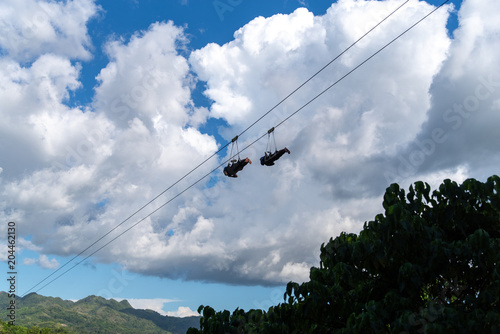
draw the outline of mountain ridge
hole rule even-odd
[[[185,334],[189,327],[199,327],[199,316],[180,318],[162,315],[152,310],[146,310],[134,309],[127,300],[118,301],[93,295],[84,298],[77,301],[66,300],[56,297],[43,296],[35,293],[31,293],[21,298],[16,297],[16,325],[28,327],[37,326],[54,329],[64,328],[71,333],[138,333]],[[10,299],[6,292],[0,291],[0,305],[8,305]],[[0,310],[0,317],[5,321],[7,314],[7,309],[3,306]]]

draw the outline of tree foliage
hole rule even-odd
[[[55,328],[57,329],[49,328],[42,328],[37,326],[33,326],[28,328],[22,326],[12,325],[1,320],[0,321],[0,333],[13,334],[67,334],[71,333],[64,328]]]
[[[229,311],[217,312],[209,306],[200,306],[200,330],[190,329],[189,333],[418,333],[500,333],[500,177],[492,176],[484,183],[469,178],[460,185],[447,179],[433,193],[427,183],[415,182],[406,194],[396,183],[387,188],[383,201],[384,214],[377,215],[373,221],[366,222],[359,235],[344,233],[321,246],[320,265],[310,269],[310,281],[300,284],[289,282],[284,295],[284,302],[265,311],[236,309],[231,315]]]

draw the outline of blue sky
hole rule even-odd
[[[1,215],[4,221],[16,221],[18,237],[18,294],[26,292],[228,142],[402,2],[398,1],[203,1],[73,0],[66,3],[25,0],[0,5],[0,60],[2,64],[0,100],[4,122],[0,129],[0,154]],[[381,211],[381,195],[392,181],[407,186],[420,178],[435,186],[448,177],[460,181],[468,177],[487,178],[498,166],[497,131],[491,126],[498,117],[498,67],[491,60],[499,45],[495,20],[478,0],[452,1],[454,10],[441,9],[276,131],[278,146],[287,146],[292,151],[271,168],[257,166],[266,143],[262,141],[241,154],[255,160],[234,181],[215,173],[106,247],[37,293],[75,300],[94,294],[109,298],[133,300],[133,305],[179,316],[193,313],[202,303],[218,309],[265,308],[281,302],[286,282],[306,280],[309,266],[318,265],[320,244],[343,231],[358,233],[364,223]],[[412,0],[387,22],[241,138],[240,149],[257,138],[431,10],[439,1],[420,2]],[[170,190],[96,246],[100,246],[180,192],[226,159],[229,152],[224,151]],[[33,290],[37,290],[74,265],[73,261]]]
[[[113,35],[128,39],[137,31],[146,30],[153,22],[172,21],[177,25],[186,27],[186,33],[190,35],[188,49],[198,49],[209,43],[223,44],[232,40],[234,32],[257,16],[271,16],[278,13],[289,14],[302,5],[297,1],[277,1],[273,2],[265,1],[252,2],[246,1],[189,1],[185,3],[181,1],[114,1],[108,0],[97,2],[105,11],[100,18],[89,23],[89,30],[96,46],[94,59],[82,70],[82,78],[88,80],[88,84],[82,89],[76,92],[78,94],[77,101],[87,102],[91,100],[93,94],[91,90],[95,83],[95,77],[108,60],[99,46],[103,44]],[[316,14],[320,15],[325,13],[327,8],[331,5],[332,1],[316,1],[306,7]]]

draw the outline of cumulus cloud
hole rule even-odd
[[[190,309],[189,307],[182,307],[182,306],[178,308],[177,311],[171,311],[166,313],[166,315],[174,317],[179,317],[183,318],[184,317],[199,316],[199,313]]]
[[[59,263],[55,258],[49,259],[46,255],[42,254],[43,255],[40,255],[38,259],[30,258],[24,258],[23,260],[23,264],[26,265],[31,265],[38,264],[41,268],[48,269],[56,269],[58,268],[60,264]]]
[[[107,46],[111,62],[101,73],[93,105],[83,108],[71,108],[66,105],[70,92],[79,88],[79,65],[71,63],[70,55],[52,46],[50,54],[41,50],[33,63],[24,65],[9,57],[1,58],[3,75],[0,95],[5,103],[1,111],[3,120],[0,135],[4,143],[13,143],[0,146],[2,157],[2,196],[6,199],[4,208],[15,208],[18,213],[17,218],[32,225],[33,244],[43,245],[43,251],[59,254],[79,252],[102,233],[117,225],[117,214],[145,202],[184,174],[194,161],[202,161],[216,150],[217,146],[213,137],[200,133],[193,124],[203,123],[203,108],[195,108],[190,99],[190,88],[192,84],[186,59],[177,54],[178,46],[184,39],[182,30],[169,23],[157,23],[128,43],[112,41]],[[131,113],[126,118],[112,113],[114,98],[125,102]],[[137,63],[147,63],[148,67],[141,73]],[[55,6],[69,6],[69,3],[50,3]],[[56,234],[61,240],[55,243]]]
[[[189,307],[179,306],[176,311],[164,311],[165,305],[169,303],[175,302],[179,302],[178,300],[164,299],[159,298],[151,299],[139,299],[133,298],[129,299],[125,298],[112,298],[119,302],[123,300],[127,300],[133,308],[137,309],[152,310],[164,316],[178,317],[182,318],[185,317],[196,316],[200,316],[197,312],[190,309]]]
[[[165,312],[163,309],[165,304],[178,301],[177,300],[163,299],[159,298],[151,299],[137,299],[133,298],[129,299],[123,298],[112,298],[119,302],[123,300],[127,300],[133,308],[137,309],[152,310],[164,316],[168,315],[173,312]],[[178,313],[181,315],[171,315],[181,317],[182,313]],[[185,309],[183,307],[179,307],[179,309]],[[189,314],[184,310],[186,312],[183,314]],[[189,315],[183,315],[184,317]],[[179,312],[174,312],[177,313]]]
[[[39,256],[38,263],[42,268],[49,269],[57,269],[59,266],[59,262],[54,258],[50,259],[45,255],[43,254]]]
[[[174,26],[172,22],[152,24],[148,31],[135,34],[128,43],[118,40],[108,43],[106,49],[111,61],[106,68],[102,69],[97,78],[100,82],[96,90],[95,106],[98,110],[107,114],[116,123],[126,126],[131,119],[138,118],[150,128],[154,127],[154,123],[164,122],[173,125],[186,125],[189,121],[189,113],[193,110],[185,110],[190,103],[190,86],[189,67],[186,59],[177,53],[177,46],[186,42],[182,29]]]
[[[354,177],[359,185],[374,178],[373,169],[361,167],[368,163],[377,162],[380,156],[394,153],[400,145],[412,140],[425,120],[430,101],[429,88],[435,75],[444,61],[450,44],[445,25],[448,13],[444,8],[432,16],[378,57],[347,78],[277,131],[283,143],[292,143],[306,161],[315,161],[313,175],[336,185],[333,191],[345,194],[358,192],[349,184]],[[330,7],[325,16],[317,17],[303,8],[289,15],[276,15],[268,19],[257,18],[235,33],[235,40],[222,46],[212,44],[193,53],[190,58],[196,73],[209,84],[205,94],[215,101],[210,111],[213,117],[223,117],[238,131],[248,124],[247,119],[256,119],[272,106],[397,7],[391,2],[368,2],[340,1]],[[434,8],[424,2],[412,2],[406,6],[267,117],[262,123],[270,127],[285,118],[403,31]],[[380,182],[377,189],[370,185],[362,190],[381,189],[386,182]],[[257,128],[262,134],[262,126]]]
[[[87,60],[91,57],[90,49],[92,45],[86,26],[88,21],[98,13],[100,7],[92,0],[77,0],[62,2],[58,2],[39,0],[5,0],[0,5],[0,28],[3,32],[0,36],[0,48],[16,61],[30,61],[45,53],[56,53],[72,58]]]
[[[427,119],[420,131],[408,145],[399,151],[398,162],[401,176],[412,176],[420,172],[429,173],[444,169],[466,170],[467,176],[483,179],[497,172],[499,134],[495,127],[500,121],[499,105],[500,97],[500,66],[491,55],[496,54],[500,49],[500,40],[498,36],[498,29],[491,12],[500,9],[499,3],[487,7],[480,1],[470,0],[464,2],[459,13],[460,26],[455,32],[455,38],[449,52],[450,56],[446,60],[441,71],[435,77],[431,87],[432,103],[427,114]]]
[[[110,41],[107,48],[111,63],[101,71],[93,104],[88,106],[71,108],[66,106],[72,91],[79,88],[80,65],[71,61],[75,58],[85,58],[84,53],[72,54],[53,45],[48,46],[50,53],[43,48],[34,48],[31,55],[34,61],[30,63],[21,63],[15,56],[15,50],[6,47],[2,57],[0,93],[3,103],[0,111],[3,121],[0,127],[1,142],[10,145],[0,145],[2,176],[2,214],[7,219],[22,221],[30,226],[31,242],[40,247],[38,251],[56,254],[76,254],[124,219],[130,207],[139,207],[183,175],[194,163],[203,161],[218,148],[213,137],[200,133],[197,127],[205,121],[206,109],[194,107],[189,96],[193,82],[186,59],[178,55],[179,48],[185,40],[182,30],[169,23],[155,23],[146,31],[139,33],[129,41]],[[48,6],[56,13],[67,13],[58,17],[62,21],[72,18],[76,23],[81,12],[67,8],[93,8],[94,15],[97,9],[93,2],[43,2],[36,5]],[[114,113],[114,100],[126,108],[127,115]],[[14,38],[11,30],[5,28],[1,35]],[[81,38],[79,42],[82,50],[87,48],[87,39]],[[5,21],[15,24],[15,19],[5,15]],[[43,258],[39,260],[49,266],[54,265]],[[80,30],[86,31],[84,21]],[[163,228],[157,225],[154,233]],[[211,168],[215,162],[204,167]],[[143,67],[136,64],[148,64]]]
[[[451,39],[445,27],[451,7],[442,8],[274,131],[278,146],[291,149],[272,167],[261,167],[258,160],[267,145],[262,140],[240,154],[254,160],[234,180],[215,174],[210,182],[202,181],[138,225],[135,229],[96,254],[96,261],[120,263],[129,271],[162,277],[241,284],[275,284],[307,280],[309,267],[318,264],[319,245],[342,232],[357,232],[380,211],[383,191],[393,181],[406,186],[419,179],[438,185],[446,176],[461,180],[472,175],[483,179],[498,166],[498,132],[495,128],[500,102],[500,77],[495,56],[499,50],[495,11],[478,0],[466,0],[459,11],[460,26]],[[303,7],[288,15],[256,18],[235,32],[233,40],[224,45],[210,44],[185,56],[189,43],[183,29],[170,22],[158,22],[126,39],[116,37],[104,46],[110,62],[100,71],[93,101],[88,106],[72,108],[66,104],[79,85],[80,66],[71,60],[88,58],[89,42],[84,25],[99,10],[92,2],[49,3],[60,12],[71,4],[94,9],[90,12],[70,11],[83,26],[71,40],[80,43],[75,54],[53,44],[47,53],[49,37],[43,37],[28,53],[34,62],[20,63],[21,48],[9,49],[3,41],[16,38],[21,33],[6,28],[18,23],[12,16],[3,15],[1,46],[11,54],[0,58],[1,140],[1,155],[1,213],[4,220],[23,220],[30,228],[32,246],[47,254],[68,255],[78,253],[212,154],[222,145],[199,129],[210,118],[222,119],[227,125],[219,134],[229,141],[399,5],[392,1],[364,1],[342,0],[332,4],[324,16],[315,16]],[[240,138],[241,149],[299,108],[434,8],[423,1],[412,1]],[[214,158],[151,204],[146,212],[152,212],[220,163]],[[209,108],[195,105],[190,96],[198,79],[206,84],[205,95],[214,102]],[[131,227],[142,215],[127,221],[97,246]],[[57,265],[52,260],[39,258],[46,266]]]

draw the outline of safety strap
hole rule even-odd
[[[270,152],[273,153],[277,151],[277,147],[274,132],[274,127],[268,130],[268,139],[266,147],[266,152]],[[272,150],[273,148],[271,140],[271,136],[272,136],[274,144],[274,151]]]
[[[232,139],[232,143],[230,157],[231,160],[230,161],[228,164],[228,166],[232,163],[230,162],[234,162],[237,160],[232,159],[233,155],[233,149],[236,145],[237,156],[238,154],[238,160],[242,160],[240,158],[238,144],[237,139],[238,141],[238,136],[237,136]]]

